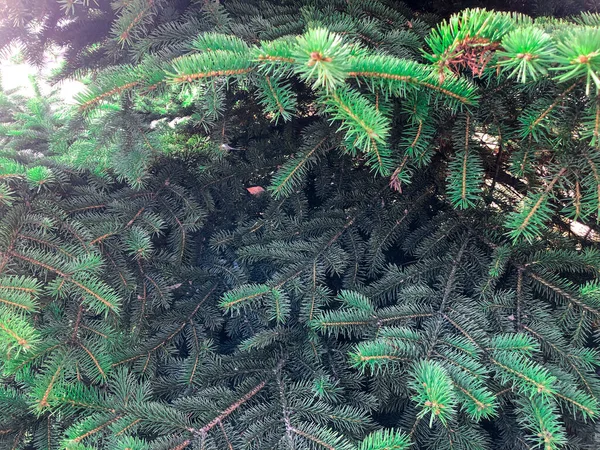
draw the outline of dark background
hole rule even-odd
[[[547,15],[562,16],[578,13],[582,11],[600,12],[600,0],[404,0],[404,2],[416,11],[427,13],[434,13],[444,17],[466,8],[478,7],[490,9],[516,11],[535,16]]]

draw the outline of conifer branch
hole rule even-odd
[[[75,279],[70,275],[51,265],[15,252],[10,252],[10,255],[14,257],[43,268],[50,272],[58,275],[68,282],[74,285],[94,299],[97,300],[109,310],[113,312],[118,312],[117,297],[110,289],[107,289],[100,284],[91,284],[87,285]]]
[[[266,381],[262,381],[253,388],[238,400],[232,404],[211,421],[201,428],[197,430],[192,430],[195,434],[199,434],[203,435],[219,424],[235,411],[259,393],[266,385]]]
[[[539,231],[539,222],[547,219],[548,215],[544,208],[555,185],[564,174],[566,173],[567,169],[563,167],[551,181],[542,192],[530,200],[530,204],[525,206],[521,212],[512,214],[507,221],[507,225],[511,230],[510,234],[514,241],[520,237],[525,236],[530,241]]]
[[[578,83],[574,83],[561,93],[554,102],[543,111],[529,126],[528,130],[530,132],[540,124],[560,103],[564,98],[567,95],[574,89],[577,87]]]
[[[149,350],[137,355],[129,357],[120,361],[114,362],[111,366],[115,367],[138,359],[145,356],[149,358],[152,353],[163,347],[180,333],[192,319],[215,291],[217,287],[215,285],[196,305],[194,308],[176,328],[164,338],[157,343],[152,344],[153,346],[149,348]]]
[[[48,400],[50,396],[52,390],[57,380],[63,369],[62,361],[57,367],[55,371],[52,375],[42,397],[38,403],[38,408],[45,408],[49,406]]]
[[[568,300],[579,307],[583,310],[600,317],[600,310],[599,310],[588,305],[563,289],[561,287],[554,284],[550,281],[545,279],[534,272],[529,271],[526,272],[528,276],[547,288],[553,291],[562,297]]]
[[[101,431],[115,422],[121,418],[121,416],[116,416],[114,417],[109,419],[95,428],[91,430],[86,432],[79,436],[73,439],[72,438],[72,442],[76,444],[93,435]]]

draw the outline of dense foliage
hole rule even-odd
[[[600,317],[600,256],[595,243],[600,207],[600,52],[600,15],[587,13],[569,19],[533,18],[470,8],[440,22],[431,14],[416,14],[395,1],[191,2],[135,0],[128,2],[39,2],[45,6],[12,5],[1,29],[33,59],[50,43],[66,46],[66,61],[53,79],[78,76],[89,84],[72,108],[35,89],[33,99],[6,92],[0,100],[0,447],[32,449],[472,449],[597,449],[599,442],[598,321]],[[589,228],[587,235],[572,235],[572,224]]]

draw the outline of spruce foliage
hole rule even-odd
[[[595,109],[598,102],[598,16],[589,14],[562,20],[470,8],[438,23],[395,2],[333,1],[178,3],[142,0],[116,3],[59,2],[72,25],[92,16],[106,24],[100,44],[73,39],[90,59],[69,51],[61,76],[89,75],[88,87],[72,108],[36,89],[33,99],[6,92],[0,99],[0,448],[53,449],[454,449],[597,449],[600,386],[597,324],[600,319],[600,255],[593,239],[600,203]],[[24,47],[35,48],[31,28],[17,28]],[[575,238],[568,230],[574,222],[591,227],[588,235]]]
[[[520,203],[506,222],[511,238],[533,240],[543,232],[553,215],[597,225],[600,202],[598,195],[598,94],[600,84],[598,16],[590,13],[568,19],[533,19],[522,14],[471,9],[456,13],[433,28],[402,7],[395,8],[382,3],[340,2],[330,5],[299,2],[282,5],[207,4],[202,14],[194,8],[175,15],[176,19],[157,24],[161,2],[138,6],[131,18],[124,9],[115,21],[113,35],[128,34],[120,43],[130,56],[121,58],[122,63],[97,73],[89,88],[77,98],[81,114],[105,127],[123,113],[144,115],[126,120],[127,124],[143,123],[155,104],[172,118],[191,115],[189,124],[217,134],[221,121],[221,145],[227,144],[228,134],[223,124],[237,101],[255,105],[275,126],[288,121],[296,129],[321,117],[338,130],[332,148],[354,156],[376,174],[389,177],[391,185],[398,190],[411,181],[414,171],[429,165],[447,176],[445,196],[457,208],[466,209],[490,202],[495,195],[514,194],[511,203]],[[322,149],[288,162],[273,179],[270,190],[284,196],[296,187]],[[122,176],[132,181],[140,178],[152,145],[129,156],[115,158],[125,164]],[[180,30],[195,36],[173,46],[173,36]],[[77,153],[85,160],[99,156],[87,146]],[[117,149],[111,145],[104,153],[105,160]],[[276,24],[284,17],[292,19],[285,26]],[[149,136],[139,136],[135,142],[152,141]],[[146,134],[143,125],[130,132]],[[137,167],[138,173],[127,173],[126,167]],[[433,151],[444,157],[432,160]]]

